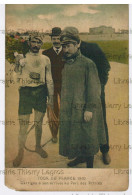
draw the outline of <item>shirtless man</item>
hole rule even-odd
[[[48,155],[46,151],[42,149],[41,144],[42,129],[42,125],[43,119],[46,111],[47,95],[48,97],[48,102],[52,107],[53,97],[53,84],[51,72],[51,66],[49,58],[39,53],[42,43],[42,39],[40,36],[36,35],[32,35],[29,39],[29,52],[27,53],[25,58],[21,59],[20,60],[21,70],[19,66],[16,66],[15,69],[16,74],[18,83],[20,84],[19,93],[19,107],[18,111],[20,128],[19,132],[18,141],[18,153],[14,161],[13,160],[13,165],[14,167],[18,167],[21,163],[23,158],[24,152],[24,148],[26,140],[26,135],[29,124],[29,119],[33,109],[34,109],[34,117],[36,145],[35,150],[42,158],[46,158]]]

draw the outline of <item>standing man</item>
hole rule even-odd
[[[15,66],[15,71],[17,75],[17,80],[20,85],[19,92],[19,108],[18,112],[19,116],[19,120],[20,128],[19,132],[18,143],[19,147],[17,156],[13,162],[13,167],[18,167],[21,163],[23,158],[24,152],[24,148],[26,140],[26,135],[29,124],[30,113],[31,114],[32,113],[32,109],[34,109],[34,120],[35,128],[36,146],[35,150],[42,158],[46,158],[48,155],[46,151],[42,149],[41,145],[42,129],[42,124],[45,112],[46,112],[46,109],[47,95],[49,99],[49,105],[50,103],[52,107],[53,91],[53,84],[51,72],[51,66],[49,58],[39,53],[42,43],[42,39],[40,36],[36,35],[32,35],[29,39],[29,48],[31,50],[27,53],[25,58],[20,60],[21,69],[19,66]]]
[[[107,143],[104,145],[101,144],[100,147],[100,151],[101,151],[103,156],[103,160],[104,164],[109,164],[111,161],[111,159],[109,155],[109,137],[107,124],[106,119],[106,114],[105,95],[105,86],[108,80],[109,73],[110,69],[110,65],[105,55],[98,45],[95,43],[90,43],[82,41],[81,40],[80,49],[81,53],[86,57],[92,60],[96,65],[98,72],[99,77],[101,84],[101,100],[103,112],[104,121],[106,136]],[[55,82],[57,79],[58,83],[57,86],[60,86],[62,85],[59,85],[59,80],[61,84],[61,74],[62,68],[58,69],[57,68],[58,66],[54,66],[54,62],[56,61],[58,61],[58,65],[60,64],[61,67],[63,67],[63,61],[61,60],[63,53],[63,51],[61,51],[60,55],[57,55],[55,51],[55,47],[54,42],[52,39],[57,37],[58,39],[59,47],[60,45],[60,41],[59,41],[61,30],[58,30],[58,33],[55,32],[56,27],[52,29],[52,34],[50,35],[59,35],[57,36],[51,37],[52,43],[53,43],[53,47],[50,49],[43,52],[46,55],[50,58],[51,62],[52,70],[52,74],[54,82],[54,86],[56,86]],[[55,95],[58,88],[58,87],[56,87],[54,89],[54,111],[57,115],[58,114],[60,113],[55,111],[55,110],[59,110],[58,107],[58,102]],[[52,135],[57,135],[58,131],[58,128],[51,128]],[[73,165],[74,166],[76,165],[76,161]],[[59,87],[59,93],[61,89],[60,87]],[[54,134],[54,129],[55,129],[55,133]]]
[[[65,65],[62,74],[61,102],[60,113],[60,125],[59,148],[59,154],[65,156],[72,160],[74,157],[76,162],[79,162],[83,159],[86,163],[87,168],[93,168],[94,155],[98,152],[100,144],[105,144],[106,140],[101,102],[100,98],[101,94],[101,88],[96,66],[93,61],[83,56],[80,51],[80,41],[79,34],[78,30],[74,27],[66,27],[61,36],[61,41],[63,48],[64,53]],[[71,165],[72,161],[67,165]]]
[[[109,139],[108,128],[106,120],[106,112],[105,95],[105,86],[108,80],[109,73],[110,69],[110,65],[108,61],[103,52],[96,43],[90,43],[82,41],[81,40],[80,50],[82,54],[86,57],[91,59],[96,65],[98,72],[99,77],[101,85],[101,100],[103,112],[103,116],[104,120],[105,130],[107,143],[104,145],[101,144],[100,147],[100,151],[101,151],[103,156],[103,160],[104,164],[110,164],[111,160],[111,159],[108,152],[109,152]]]
[[[51,62],[51,70],[53,79],[54,87],[54,100],[53,98],[54,103],[53,110],[53,116],[54,114],[55,118],[53,118],[51,123],[49,120],[49,124],[51,124],[52,122],[52,125],[50,125],[51,134],[52,134],[52,142],[55,143],[57,142],[57,138],[59,122],[59,118],[60,102],[59,102],[61,90],[61,74],[64,64],[64,63],[62,60],[63,53],[61,44],[60,43],[60,38],[61,30],[59,27],[55,27],[52,29],[52,33],[50,34],[52,43],[53,45],[54,46],[49,49],[44,51],[43,50],[42,54],[48,56]],[[49,115],[51,114],[50,112]],[[49,110],[48,111],[49,113]]]

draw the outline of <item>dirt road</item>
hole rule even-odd
[[[110,70],[109,80],[106,86],[106,97],[107,117],[107,121],[109,130],[110,148],[110,153],[112,161],[110,165],[104,165],[102,161],[102,157],[100,152],[95,156],[94,167],[97,168],[128,168],[128,145],[128,130],[128,65],[115,62],[110,62],[111,66],[111,72]],[[18,109],[18,90],[16,84],[13,84],[13,81],[9,81],[10,75],[9,71],[11,66],[7,61],[6,66],[6,72],[9,74],[5,77],[8,81],[6,84],[10,87],[6,87],[6,139],[5,143],[6,149],[5,159],[6,163],[6,167],[12,167],[12,162],[16,155],[18,149],[17,144],[19,127],[18,114],[17,115]],[[48,159],[42,159],[38,154],[26,151],[25,152],[23,161],[20,167],[41,167],[46,168],[44,167],[51,168],[65,168],[67,167],[66,163],[69,161],[67,159],[59,155],[58,150],[58,144],[59,143],[55,144],[50,141],[44,148],[48,153]],[[47,123],[47,115],[45,115],[43,123],[43,129],[42,144],[46,142],[51,139],[51,135],[49,127]],[[34,149],[35,144],[35,140],[34,129],[28,136],[26,146],[31,149]],[[31,123],[30,127],[33,123],[33,113],[30,119]],[[78,167],[86,167],[85,163],[77,166]]]

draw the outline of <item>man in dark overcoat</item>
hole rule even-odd
[[[96,65],[98,71],[98,75],[100,80],[101,86],[101,100],[103,112],[104,121],[106,137],[107,143],[104,145],[101,144],[100,147],[100,151],[101,151],[103,156],[103,160],[104,164],[109,164],[111,161],[110,157],[108,151],[109,153],[109,137],[108,128],[106,120],[106,111],[105,94],[105,86],[108,80],[109,73],[110,69],[110,65],[104,53],[96,43],[92,43],[81,41],[80,50],[82,54],[86,57],[90,58]]]
[[[59,116],[60,102],[59,102],[61,90],[61,74],[64,64],[64,63],[62,60],[63,53],[61,44],[60,43],[60,38],[61,30],[59,27],[55,27],[53,28],[52,29],[52,33],[50,34],[52,43],[53,45],[50,49],[46,50],[43,51],[42,54],[48,56],[51,62],[51,69],[54,86],[54,106],[52,111],[54,116],[56,116],[53,118],[52,116],[52,125],[50,125],[50,128],[52,136],[52,140],[55,144],[57,141],[58,128],[59,122]],[[48,116],[51,115],[51,112],[50,112]],[[49,124],[50,122],[50,117],[49,119]]]
[[[104,124],[102,109],[101,100],[100,98],[101,94],[101,87],[96,66],[93,61],[88,58],[84,57],[81,53],[79,48],[80,44],[79,31],[74,27],[66,27],[61,36],[61,41],[63,48],[65,64],[62,73],[61,103],[60,112],[60,125],[59,148],[59,154],[67,157],[72,160],[74,157],[76,162],[80,162],[81,159],[86,162],[87,168],[93,168],[94,155],[99,151],[100,144],[106,144],[106,138]],[[69,162],[72,163],[73,161]]]
[[[110,65],[104,53],[96,43],[92,43],[81,41],[80,48],[81,53],[86,57],[91,59],[96,65],[98,71],[98,75],[101,83],[101,100],[103,112],[104,121],[106,137],[107,143],[103,145],[101,143],[100,147],[100,151],[102,152],[103,157],[103,161],[105,164],[109,164],[111,161],[109,154],[109,136],[107,124],[106,119],[106,114],[105,95],[105,86],[108,80],[109,73],[110,69]],[[53,47],[48,50],[43,51],[43,54],[48,56],[49,57],[51,61],[52,75],[54,83],[54,105],[54,111],[58,119],[59,117],[59,112],[57,94],[56,96],[57,93],[60,94],[61,88],[61,72],[63,68],[63,63],[62,59],[63,53],[62,49],[58,56],[55,51],[54,39],[56,36],[60,49],[60,43],[59,41],[61,32],[60,28],[56,27],[52,29],[51,38],[53,45]],[[54,141],[55,140],[56,142],[56,139],[58,131],[58,125],[57,128],[51,128],[52,136],[53,136],[52,140]],[[73,166],[77,164],[79,162],[75,162],[71,165]],[[54,64],[57,64],[57,67],[56,65]],[[60,63],[60,66],[58,66],[59,65]],[[60,67],[59,69],[57,68]],[[57,81],[57,84],[55,84],[56,83]]]

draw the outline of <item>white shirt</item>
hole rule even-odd
[[[32,87],[36,87],[40,85],[47,84],[48,92],[49,90],[49,95],[53,95],[53,83],[51,71],[51,66],[50,59],[46,56],[39,53],[37,54],[35,54],[31,52],[30,52],[26,54],[26,58],[24,58],[20,60],[20,64],[22,64],[22,72],[18,72],[16,73],[17,79],[17,83],[19,83],[19,86],[23,87],[27,86]],[[29,76],[31,72],[39,73],[40,74],[40,78],[39,80],[30,78],[30,76]]]
[[[53,50],[55,51],[58,56],[59,54],[62,50],[62,46],[59,48],[57,48],[53,46]],[[58,53],[57,51],[58,49]]]

